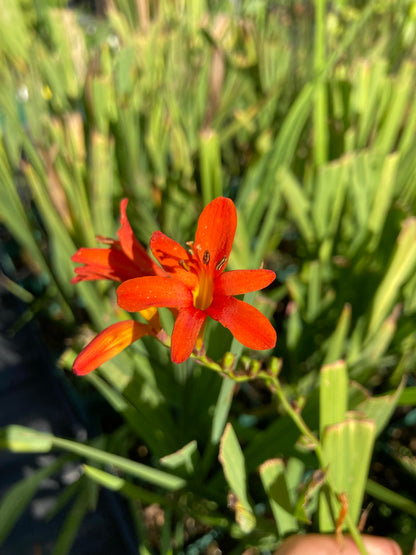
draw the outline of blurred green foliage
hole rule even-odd
[[[168,351],[151,339],[142,341],[86,378],[123,418],[120,430],[103,438],[104,450],[116,452],[107,459],[89,447],[55,438],[41,438],[13,429],[3,436],[2,445],[16,451],[61,448],[89,459],[79,485],[74,506],[84,502],[91,481],[122,492],[131,499],[142,542],[141,553],[198,546],[201,539],[226,545],[229,554],[251,545],[267,553],[290,531],[334,528],[340,499],[327,499],[326,485],[311,478],[311,470],[329,465],[329,492],[351,492],[351,477],[356,477],[352,520],[356,521],[364,491],[394,524],[374,531],[392,535],[408,551],[416,523],[414,438],[410,407],[415,405],[416,319],[416,51],[416,3],[412,0],[377,2],[308,0],[220,2],[191,2],[114,0],[102,3],[100,15],[67,8],[64,1],[0,0],[0,221],[20,248],[20,258],[43,283],[40,292],[19,281],[10,258],[2,283],[27,303],[26,319],[42,309],[73,337],[60,362],[68,370],[91,328],[96,332],[124,315],[115,302],[115,287],[100,283],[69,284],[74,271],[70,258],[80,246],[95,246],[95,235],[116,237],[119,199],[129,197],[129,218],[143,245],[158,228],[183,243],[192,237],[200,209],[219,194],[232,197],[238,209],[239,221],[230,268],[257,268],[262,262],[277,273],[277,283],[252,301],[277,325],[278,343],[274,354],[282,359],[282,397],[278,401],[260,381],[235,383],[237,375],[225,378],[190,361],[180,366],[171,365]],[[251,364],[223,330],[211,325],[208,330],[208,353],[217,360],[229,349],[240,360],[238,369],[249,374]],[[140,517],[153,502],[166,514],[158,545],[152,545]],[[294,421],[284,398],[300,409],[308,429],[321,436],[316,457]],[[67,553],[79,522],[70,513],[55,553]],[[145,444],[145,468],[141,473],[125,459],[133,452],[139,461]],[[381,467],[400,476],[393,486],[374,470]],[[21,512],[17,510],[1,532],[3,538]],[[227,508],[227,490],[238,500]],[[164,474],[168,482],[154,480],[156,470]],[[397,405],[395,434],[389,432]],[[170,496],[159,495],[163,488],[175,490]],[[126,471],[121,477],[113,475],[114,467]],[[198,524],[189,529],[187,516]],[[126,462],[117,467],[116,454]],[[374,441],[373,463],[368,470]]]

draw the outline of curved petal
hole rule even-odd
[[[174,363],[181,363],[189,358],[193,350],[200,330],[206,318],[206,314],[204,312],[193,307],[189,307],[180,310],[175,321],[171,341],[171,358]]]
[[[128,219],[126,211],[128,202],[128,198],[124,198],[120,203],[120,220],[121,226],[118,232],[121,248],[125,255],[140,269],[140,273],[135,275],[161,275],[164,273],[161,270],[150,257],[148,253],[135,236]]]
[[[195,238],[194,250],[202,262],[204,258],[209,258],[208,264],[204,262],[212,271],[213,276],[219,275],[226,267],[233,242],[237,224],[237,216],[236,209],[233,202],[229,199],[224,197],[218,197],[208,204],[203,211],[200,216],[196,233]],[[209,257],[205,256],[208,251]]]
[[[260,290],[272,283],[276,277],[274,271],[262,269],[260,270],[238,270],[226,272],[222,274],[215,280],[214,287],[215,294],[230,296],[242,294],[254,291]]]
[[[156,307],[180,308],[192,305],[193,296],[190,290],[181,282],[172,278],[156,276],[152,276],[128,280],[122,283],[117,290],[118,303],[121,308],[131,312],[140,311],[147,308]]]
[[[270,322],[262,313],[252,306],[247,303],[238,300],[233,297],[219,296],[214,299],[214,301],[206,311],[209,316],[215,320],[219,321],[224,327],[228,328],[237,340],[248,348],[252,349],[261,350],[273,348],[276,343],[276,332]]]
[[[143,275],[142,271],[119,249],[119,243],[115,241],[110,248],[80,248],[71,258],[72,261],[84,264],[85,266],[78,267],[74,270],[77,275],[70,281],[74,283],[87,280],[92,280],[107,279],[115,281],[122,281]]]
[[[161,232],[157,231],[152,234],[150,242],[150,247],[153,254],[166,272],[184,283],[191,288],[195,286],[197,279],[196,275],[192,270],[191,256],[181,245]]]
[[[116,355],[129,345],[135,341],[146,335],[154,335],[151,327],[146,324],[136,322],[131,320],[127,320],[113,324],[98,334],[81,352],[74,361],[73,368],[74,373],[78,375],[84,375],[94,370],[107,361]]]

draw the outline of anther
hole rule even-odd
[[[188,245],[188,251],[191,255],[192,257],[194,254],[194,242],[192,241],[187,241],[189,242],[186,242],[187,247]]]
[[[188,264],[182,259],[181,258],[178,262],[179,264],[184,270],[189,272],[190,270],[190,268]]]
[[[102,244],[113,245],[115,242],[115,240],[101,235],[96,235],[96,241],[102,243]]]
[[[217,264],[215,268],[218,272],[219,271],[224,267],[227,262],[228,259],[227,256],[224,256]]]
[[[205,250],[202,261],[204,263],[202,264],[208,265],[208,264],[210,260],[210,254],[208,250]]]

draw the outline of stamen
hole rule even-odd
[[[205,250],[202,261],[204,263],[202,264],[208,265],[208,264],[210,260],[210,254],[208,250]]]
[[[194,255],[194,251],[193,246],[194,248],[194,242],[192,241],[187,241],[186,244],[189,248],[188,247],[188,251],[191,255],[192,256]]]
[[[219,271],[224,267],[227,262],[228,259],[227,256],[224,256],[217,264],[215,268],[215,270]]]
[[[182,259],[181,258],[178,262],[179,264],[184,270],[189,272],[190,270],[190,268],[188,264]]]
[[[101,235],[96,235],[96,239],[98,243],[99,242],[103,244],[112,245],[117,242],[115,240]]]

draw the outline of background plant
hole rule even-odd
[[[70,284],[74,269],[69,257],[81,246],[95,246],[95,235],[116,236],[119,201],[124,195],[131,199],[128,213],[138,237],[145,245],[158,228],[183,243],[192,237],[200,209],[217,195],[232,196],[240,215],[230,268],[256,268],[264,261],[279,277],[275,287],[251,300],[276,324],[279,345],[267,356],[258,375],[240,347],[213,325],[208,330],[209,354],[215,361],[230,350],[238,364],[230,378],[191,363],[171,365],[168,352],[150,339],[136,345],[86,378],[123,419],[115,433],[104,429],[98,447],[124,459],[101,456],[91,447],[14,428],[4,431],[3,442],[10,449],[44,451],[58,447],[88,459],[74,502],[81,504],[91,481],[120,490],[132,500],[136,522],[148,504],[159,503],[165,515],[160,551],[217,540],[238,550],[247,544],[271,550],[287,532],[335,527],[323,500],[326,486],[310,474],[321,465],[329,464],[329,479],[337,492],[350,491],[349,476],[358,471],[354,453],[372,455],[371,480],[362,466],[363,482],[352,496],[376,499],[369,525],[387,532],[383,515],[390,516],[389,533],[409,550],[416,517],[416,505],[411,500],[415,480],[416,126],[414,45],[416,4],[413,2],[226,2],[159,3],[115,1],[99,14],[67,8],[64,2],[0,1],[0,219],[9,234],[2,283],[21,298],[28,307],[23,320],[38,315],[53,321],[71,345],[59,359],[67,370],[90,331],[96,332],[124,316],[116,305],[114,287],[99,283]],[[282,395],[277,399],[262,379],[237,385],[242,372],[258,378],[281,357]],[[287,411],[299,406],[303,422],[319,439],[319,461]],[[227,509],[227,491],[232,490],[247,512]],[[4,522],[0,537],[5,537],[20,511]],[[140,529],[143,553],[151,548],[146,530]],[[239,460],[237,478],[229,476],[229,460]],[[19,279],[21,263],[30,268],[30,279]],[[183,523],[190,514],[199,525],[191,531]],[[70,512],[66,531],[77,534]],[[3,512],[13,503],[13,494],[2,503]],[[137,447],[144,444],[146,456],[141,460]],[[57,553],[71,542],[57,541]]]

